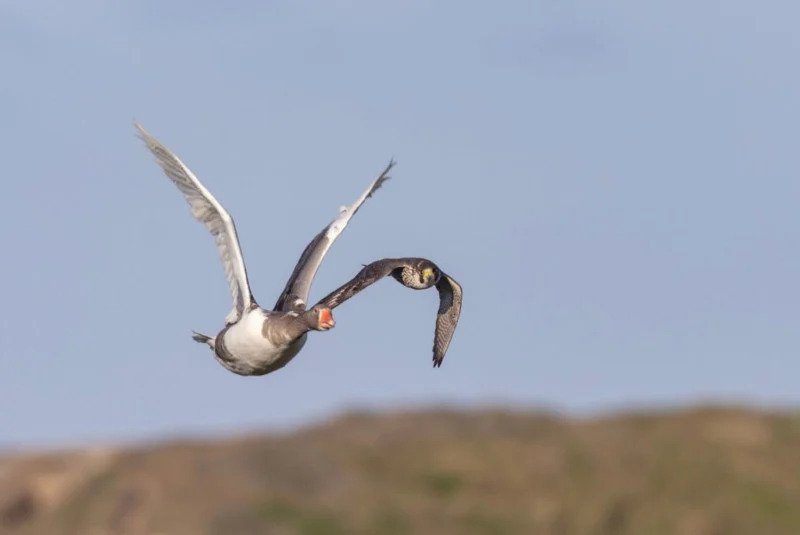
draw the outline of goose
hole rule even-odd
[[[258,305],[251,292],[246,268],[233,218],[183,162],[138,123],[133,122],[138,134],[167,176],[183,194],[190,207],[193,217],[202,223],[214,237],[233,299],[233,306],[225,319],[225,325],[216,337],[194,332],[193,339],[210,347],[217,361],[228,370],[238,375],[255,376],[267,374],[283,367],[296,356],[303,347],[310,331],[328,331],[335,326],[330,306],[316,305],[307,310],[306,303],[314,277],[325,255],[364,202],[390,178],[388,174],[395,164],[393,159],[353,204],[341,208],[338,216],[313,238],[302,253],[298,262],[272,310],[264,309]]]

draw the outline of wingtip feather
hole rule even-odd
[[[387,173],[395,166],[396,162],[393,157],[389,163],[382,172],[375,180],[372,185],[368,193],[366,198],[371,198],[374,193],[379,189],[380,189],[384,182],[390,179],[392,177]]]
[[[134,119],[132,124],[137,131],[137,135],[141,138],[151,137],[145,128],[135,119]]]
[[[160,143],[155,139],[153,135],[148,132],[140,123],[134,120],[133,125],[136,130],[137,137],[144,142],[148,149],[153,150],[156,148],[160,147]],[[156,155],[156,160],[160,159]]]

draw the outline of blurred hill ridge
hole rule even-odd
[[[0,533],[17,535],[60,534],[401,534],[419,533],[466,534],[800,534],[800,411],[768,412],[741,408],[698,407],[577,419],[546,413],[499,410],[417,410],[409,412],[353,413],[287,434],[250,436],[219,440],[184,440],[131,448],[101,448],[42,454],[0,454]]]

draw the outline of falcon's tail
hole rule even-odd
[[[199,343],[204,343],[208,345],[211,349],[215,349],[215,338],[193,331],[192,339]]]

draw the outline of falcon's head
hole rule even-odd
[[[422,288],[429,288],[438,282],[441,276],[441,272],[437,266],[428,260],[421,260],[417,266],[417,270],[419,274],[419,282]]]

